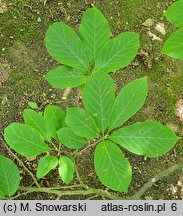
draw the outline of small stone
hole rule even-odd
[[[146,27],[150,27],[153,26],[154,22],[154,20],[150,18],[149,18],[144,22],[141,24]]]

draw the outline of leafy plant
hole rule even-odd
[[[170,36],[165,43],[162,52],[165,54],[176,59],[183,59],[183,0],[179,0],[172,4],[164,14],[168,21],[176,27],[181,28],[177,30],[177,31],[170,35]]]
[[[72,108],[68,108],[66,114],[57,106],[50,105],[45,108],[44,114],[36,112],[26,108],[23,113],[25,124],[13,123],[6,127],[4,131],[4,136],[7,143],[13,150],[26,157],[37,156],[46,152],[48,153],[39,160],[36,177],[39,179],[47,175],[49,171],[53,170],[59,165],[58,172],[63,182],[67,184],[71,182],[74,177],[75,163],[68,157],[62,154],[61,144],[70,149],[84,149],[91,145],[95,145],[94,160],[94,165],[96,173],[103,184],[114,191],[127,192],[132,176],[132,168],[121,147],[135,154],[151,157],[157,157],[169,151],[179,139],[170,128],[154,121],[137,122],[131,125],[120,127],[142,107],[147,96],[148,89],[146,77],[135,80],[124,86],[115,98],[115,86],[114,82],[107,73],[99,71],[92,74],[88,79],[85,86],[82,90],[84,109],[78,107]],[[2,176],[7,173],[1,173]]]
[[[94,153],[94,167],[100,182],[110,189],[121,192],[127,192],[132,178],[132,168],[123,150],[127,150],[134,154],[146,156],[151,158],[160,156],[170,150],[180,138],[168,127],[157,122],[148,120],[143,122],[138,122],[130,125],[125,123],[144,105],[148,91],[147,78],[145,77],[135,80],[129,83],[121,89],[117,96],[115,94],[116,88],[114,82],[107,73],[117,70],[128,65],[134,59],[139,47],[139,39],[137,34],[129,32],[122,33],[114,38],[110,38],[110,29],[106,19],[99,10],[94,7],[85,12],[82,19],[79,31],[79,35],[70,27],[62,22],[52,24],[49,28],[46,35],[46,46],[49,53],[53,58],[63,65],[48,72],[46,78],[50,84],[56,87],[61,88],[82,86],[80,89],[82,94],[82,98],[84,107],[67,108],[66,115],[63,110],[56,106],[50,105],[42,113],[36,103],[30,101],[28,105],[33,109],[25,109],[23,113],[24,124],[15,122],[6,127],[4,131],[4,138],[9,147],[24,157],[39,157],[36,177],[8,147],[6,148],[31,176],[37,188],[23,187],[19,186],[20,182],[20,177],[17,166],[10,160],[0,155],[0,199],[12,196],[19,187],[20,190],[48,192],[59,195],[57,196],[76,194],[94,194],[103,195],[109,198],[113,197],[110,193],[100,189],[94,189],[83,183],[80,177],[74,160],[81,153],[91,146],[95,146]],[[68,189],[72,191],[59,191],[59,188],[41,188],[38,182],[40,178],[44,177],[51,171],[57,168],[59,176],[65,184],[68,184],[74,179],[74,172],[80,184],[61,188]],[[77,150],[66,156],[62,146]],[[72,189],[79,187],[86,189],[81,191]]]
[[[56,147],[54,143],[55,142],[50,139],[55,138],[53,139],[58,140],[57,134],[56,134],[59,129],[63,127],[64,124],[65,114],[59,107],[50,105],[45,108],[44,114],[35,112],[34,110],[29,109],[25,109],[23,113],[23,117],[26,124],[13,123],[6,127],[4,131],[4,136],[5,140],[10,147],[21,155],[26,157],[30,157],[37,156],[43,153],[47,152],[47,155],[42,157],[38,163],[37,175],[36,173],[37,178],[42,178],[47,175],[49,171],[55,169],[59,164],[59,170],[60,176],[64,183],[68,183],[72,180],[71,173],[69,177],[65,177],[67,171],[66,168],[68,166],[73,168],[72,173],[74,172],[74,163],[69,159],[64,159],[67,157],[60,155],[60,149],[59,151],[60,146]],[[57,156],[53,155],[50,155],[52,150],[57,152]]]
[[[57,61],[63,65],[56,68],[48,72],[45,79],[54,87],[59,88],[75,87],[80,86],[84,83],[89,75],[93,72],[100,71],[108,73],[117,70],[130,64],[135,57],[139,47],[139,38],[138,34],[130,32],[122,33],[111,39],[111,34],[108,22],[101,12],[96,8],[94,7],[87,10],[84,14],[82,18],[79,30],[79,35],[69,26],[61,22],[57,22],[50,25],[46,34],[46,47],[49,54]]]

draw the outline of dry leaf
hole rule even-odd
[[[154,41],[155,40],[162,41],[162,39],[161,38],[157,36],[153,33],[150,31],[148,31],[148,35],[153,38],[151,39]]]
[[[164,26],[164,24],[162,23],[158,23],[157,25],[156,23],[155,29],[163,35],[167,34],[166,33]]]
[[[0,9],[0,14],[3,14],[4,12],[4,11],[1,7]]]
[[[149,18],[144,22],[141,24],[146,27],[150,27],[153,26],[154,22],[154,20],[150,18]]]
[[[183,100],[181,99],[179,100],[178,100],[176,104],[176,109],[175,107],[176,111],[176,115],[183,123]]]

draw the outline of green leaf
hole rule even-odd
[[[77,135],[74,133],[73,132],[70,128],[64,127],[65,128],[61,128],[57,133],[57,135],[59,139],[60,143],[69,148],[74,149],[78,149],[82,147],[87,143],[86,139],[82,137]]]
[[[101,141],[97,146],[95,150],[94,159],[94,161],[95,169],[100,181],[107,187],[113,190],[121,192],[126,192],[128,191],[128,187],[131,181],[132,172],[130,164],[126,158],[123,155],[119,147],[117,146],[113,143],[109,141]]]
[[[73,132],[79,136],[85,137],[88,138],[94,138],[99,136],[99,132],[95,123],[93,119],[90,114],[87,113],[84,109],[80,108],[69,108],[68,110],[67,108],[66,120],[66,124],[71,128]]]
[[[183,27],[183,0],[178,0],[180,1],[177,1],[170,6],[169,7],[167,11],[166,11],[164,15],[165,15],[165,16],[171,24],[172,23],[174,26],[179,27]]]
[[[183,59],[183,28],[182,28],[178,30],[172,34],[170,36],[165,42],[163,48],[162,53],[167,55],[173,58],[178,59]]]
[[[48,141],[49,143],[51,139],[49,132],[48,134],[48,132],[45,120],[44,119],[42,116],[33,110],[29,109],[25,109],[23,112],[23,116],[25,123],[33,128],[34,128],[43,136],[44,140]]]
[[[18,153],[26,157],[30,157],[39,155],[40,154],[50,150],[50,149],[44,142],[43,138],[37,130],[27,125],[18,123],[13,123],[11,124],[5,128],[4,132],[4,136],[5,140],[10,147]]]
[[[11,196],[16,192],[19,186],[20,182],[20,176],[19,171],[16,165],[9,159],[1,155],[0,156],[0,199],[2,199],[4,194],[4,196],[6,195],[10,197]]]
[[[98,69],[102,69],[102,71],[107,72],[111,72],[119,69],[128,65],[132,62],[136,55],[139,48],[139,38],[138,34],[130,32],[126,32],[120,34],[111,40],[101,51],[98,55],[96,61],[95,67]]]
[[[46,80],[47,80],[49,84],[56,88],[62,88],[75,87],[79,86],[83,84],[85,79],[86,79],[86,75],[78,69],[74,68],[71,68],[67,66],[61,66],[48,72],[46,76]]]
[[[52,105],[48,105],[45,109],[44,114],[44,118],[49,132],[51,136],[52,137],[58,141],[57,133],[56,132],[62,127],[63,127],[64,122],[65,118],[65,114],[64,111],[61,110],[60,107]]]
[[[115,86],[113,81],[109,76],[108,74],[101,72],[96,72],[91,75],[91,76],[87,81],[87,83],[85,87],[82,92],[83,100],[83,102],[85,106],[86,111],[92,115],[99,130],[103,132],[104,132],[106,128],[107,128],[109,115],[113,104],[115,99]]]
[[[103,15],[97,8],[93,7],[93,8],[88,9],[84,14],[81,21],[80,30],[79,28],[80,37],[85,45],[87,49],[87,51],[92,63],[95,64],[96,57],[100,50],[101,51],[103,49],[110,40],[110,34],[111,36],[109,25],[107,20]]]
[[[5,196],[0,190],[0,200],[2,200],[6,197]]]
[[[66,184],[70,183],[73,179],[74,175],[73,177],[74,174],[75,166],[72,160],[69,158],[65,156],[61,156],[59,162],[59,174],[63,182]]]
[[[86,51],[84,46],[79,37],[73,29],[69,26],[61,22],[57,22],[51,25],[50,25],[46,34],[46,47],[48,52],[54,59],[60,63],[73,67],[78,68],[83,70],[87,70],[88,68],[88,59]]]
[[[124,87],[122,89],[116,98],[116,99],[112,108],[112,109],[109,120],[109,126],[110,130],[117,127],[121,125],[136,113],[143,105],[147,96],[148,87],[147,84],[147,78],[145,77],[143,78],[137,79],[129,83]]]
[[[39,160],[38,165],[37,172],[36,174],[37,178],[42,178],[48,174],[51,170],[55,169],[58,163],[58,161],[57,157],[50,155],[46,155],[48,156],[45,156]]]
[[[159,124],[161,123],[150,121],[146,121],[144,122],[138,122],[134,124],[120,129],[113,133],[109,138],[110,139],[115,142],[119,144],[131,152],[140,155],[144,155],[150,157],[156,157],[161,155],[169,151],[175,144],[180,138],[176,136],[174,132],[169,128],[166,126]]]
[[[28,106],[33,109],[39,109],[38,105],[36,104],[38,103],[33,102],[29,101],[31,102],[28,102]]]

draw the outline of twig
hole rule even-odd
[[[101,196],[97,194],[95,195],[94,195],[86,199],[87,200],[91,200],[99,196]]]
[[[71,154],[77,156],[80,155],[88,149],[93,147],[99,143],[100,142],[104,140],[104,138],[102,138],[98,140],[92,144],[91,144],[84,148],[80,151],[78,151],[80,152],[76,151]]]
[[[58,195],[60,197],[62,196],[85,195],[83,196],[93,194],[100,196],[105,196],[107,198],[117,200],[119,200],[123,199],[120,197],[99,189],[93,189],[83,190],[79,190],[67,191],[53,190],[49,188],[45,188],[29,187],[19,187],[19,190],[26,191],[29,193],[34,192],[41,192],[53,194]],[[13,200],[13,197],[12,198]]]
[[[15,196],[8,198],[8,200],[15,200],[20,197],[26,195],[33,192],[28,191],[26,192],[22,193],[21,193]]]
[[[154,185],[154,183],[158,181],[163,178],[168,176],[174,172],[179,170],[182,169],[183,169],[183,160],[178,163],[162,171],[156,175],[150,180],[137,192],[132,196],[128,198],[131,199],[136,200],[140,199],[143,194],[150,188]]]
[[[67,189],[71,189],[81,187],[85,188],[86,187],[82,184],[77,184],[75,185],[67,186],[53,187],[49,187],[50,190],[54,190]]]
[[[56,145],[52,142],[51,143],[56,151],[59,152],[59,150]]]
[[[4,144],[5,147],[11,154],[19,163],[25,170],[29,173],[37,187],[40,188],[40,186],[33,174],[24,164],[12,151],[8,148],[6,144]]]

